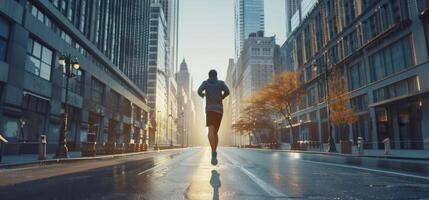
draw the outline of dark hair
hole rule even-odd
[[[209,77],[217,77],[217,73],[216,70],[213,69],[209,71]]]

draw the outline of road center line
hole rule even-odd
[[[309,163],[321,164],[322,165],[332,166],[345,168],[349,168],[354,169],[367,171],[381,173],[394,175],[407,177],[421,179],[425,180],[429,180],[429,177],[416,175],[404,173],[388,171],[383,170],[373,169],[355,166],[347,165],[332,163],[328,163],[316,161],[305,160],[301,160],[301,161]]]
[[[238,168],[245,174],[255,183],[269,195],[272,197],[277,198],[288,198],[286,195],[279,191],[274,187],[256,176],[251,172],[242,166],[227,154],[223,153],[222,156],[224,157],[233,164],[233,166]]]

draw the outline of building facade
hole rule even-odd
[[[168,125],[167,121],[169,121],[168,104],[169,84],[168,67],[169,63],[168,58],[167,22],[165,16],[162,3],[151,3],[150,16],[150,25],[149,56],[148,85],[147,93],[148,99],[148,104],[151,108],[151,117],[157,121],[157,134],[150,137],[156,137],[155,142],[157,144],[169,144],[168,133]]]
[[[144,54],[140,51],[130,51],[137,47],[144,51],[146,22],[144,17],[150,9],[145,1],[95,1],[77,0],[73,1],[43,0],[3,0],[0,9],[0,78],[0,133],[10,141],[6,146],[5,153],[37,153],[37,140],[41,134],[47,135],[48,152],[54,152],[57,146],[64,115],[66,94],[68,93],[69,123],[67,138],[69,150],[79,150],[81,142],[86,142],[88,133],[95,133],[98,145],[105,143],[123,145],[147,143],[147,124],[149,108],[146,103],[145,95],[138,85],[132,81],[132,74],[145,67]],[[65,86],[66,77],[63,67],[57,63],[61,54],[69,54],[76,58],[82,68],[73,71],[73,78],[69,79],[69,88]],[[135,8],[138,12],[126,12]],[[129,23],[126,27],[123,20]],[[134,35],[137,31],[141,35]]]
[[[232,113],[232,122],[235,123],[243,116],[242,111],[246,106],[244,102],[252,96],[262,87],[269,83],[272,79],[274,75],[275,53],[276,46],[275,41],[275,37],[264,37],[263,33],[259,32],[258,34],[250,34],[249,38],[245,40],[243,49],[234,70],[230,69],[228,81],[232,83],[231,101]],[[253,142],[256,143],[264,142],[264,138],[268,138],[267,134],[260,132],[258,133],[254,132]]]
[[[301,79],[303,88],[306,92],[301,105],[295,107],[293,120],[299,128],[297,138],[292,138],[290,128],[282,132],[282,142],[294,142],[291,140],[327,142],[328,138],[327,110],[324,97],[326,93],[324,77],[334,69],[341,74],[345,81],[352,98],[350,104],[358,118],[358,122],[348,125],[344,132],[340,132],[337,127],[333,126],[333,135],[337,144],[340,140],[351,140],[356,145],[358,136],[364,138],[366,148],[379,149],[384,148],[383,140],[389,137],[391,147],[395,149],[429,149],[429,129],[428,125],[429,119],[428,93],[429,89],[428,42],[429,29],[426,12],[429,5],[427,1],[419,0],[402,1],[398,0],[352,0],[348,1],[332,0],[320,0],[307,16],[291,34],[282,47],[285,69],[299,71],[302,75]]]
[[[190,75],[186,61],[184,58],[181,64],[180,63],[180,68],[176,75],[176,79],[178,87],[177,102],[178,109],[177,110],[177,116],[178,136],[177,136],[179,143],[186,144],[194,144],[194,138],[199,136],[193,134],[196,126],[195,121],[196,123],[196,110],[193,97],[191,76]]]
[[[152,117],[160,122],[158,124],[157,140],[161,140],[160,144],[170,144],[176,137],[171,133],[177,129],[173,119],[177,119],[177,101],[176,97],[177,93],[177,85],[175,77],[175,73],[177,65],[178,35],[179,0],[151,0],[150,31],[149,56],[148,85],[148,92],[149,104],[152,109]],[[174,134],[178,133],[175,131]]]
[[[223,104],[224,108],[224,112],[222,122],[218,133],[220,141],[218,142],[222,145],[224,145],[229,146],[234,145],[234,136],[232,128],[233,121],[232,114],[233,107],[232,106],[233,93],[232,92],[229,96],[224,99]],[[226,75],[225,82],[228,87],[232,87],[232,81],[233,79],[232,74],[235,67],[235,63],[233,58],[230,58],[228,62],[227,74]]]
[[[243,49],[245,39],[247,39],[249,34],[265,30],[264,4],[264,0],[235,0],[235,52],[236,60],[240,55],[240,53]]]

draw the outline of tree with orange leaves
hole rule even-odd
[[[340,129],[341,140],[343,140],[346,138],[344,134],[341,133],[345,132],[344,129],[345,126],[357,122],[358,118],[355,114],[355,110],[349,105],[352,93],[348,92],[344,78],[339,71],[335,71],[331,71],[331,75],[329,79],[329,95],[328,99],[329,101],[330,121],[333,125],[337,125]]]
[[[263,107],[258,106],[255,104],[247,103],[246,107],[241,111],[241,113],[242,117],[235,123],[232,126],[233,129],[238,132],[242,135],[245,135],[249,137],[249,145],[251,145],[252,137],[251,133],[255,130],[260,129],[273,129],[273,127],[271,119],[271,112]]]
[[[282,72],[274,77],[272,81],[268,84],[260,89],[248,102],[258,109],[264,110],[268,110],[273,113],[281,116],[288,121],[289,125],[292,126],[292,111],[294,106],[300,104],[302,92],[299,83],[299,72]]]

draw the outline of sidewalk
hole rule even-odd
[[[111,158],[115,158],[119,157],[150,153],[163,151],[167,151],[182,150],[189,147],[183,148],[172,148],[160,150],[155,150],[152,148],[150,148],[146,151],[134,152],[118,154],[107,154],[85,157],[81,157],[81,151],[69,151],[69,158],[65,158],[59,159],[54,158],[55,154],[48,154],[46,160],[38,160],[38,154],[33,154],[11,155],[3,155],[2,161],[0,164],[0,169],[5,168],[10,168],[22,166],[26,165],[45,164],[71,162],[78,161],[91,160]]]
[[[318,150],[306,150],[308,151],[300,150],[289,150],[289,145],[283,145],[282,144],[281,149],[268,149],[266,150],[277,151],[294,152],[314,154],[319,154],[339,156],[356,157],[369,157],[378,158],[397,159],[416,160],[420,160],[429,161],[429,150],[398,150],[392,149],[388,155],[385,155],[385,154],[384,150],[379,150],[365,149],[363,154],[358,154],[357,147],[353,146],[352,150],[352,154],[332,153],[324,151]],[[341,150],[339,145],[337,145],[337,146],[337,151]]]
[[[429,150],[391,150],[389,155],[385,155],[384,150],[364,150],[364,154],[360,156],[375,157],[382,157],[391,158],[406,159],[425,160],[429,160]],[[360,155],[355,150],[352,155]]]
[[[0,163],[0,167],[4,165],[22,164],[29,163],[38,162],[38,154],[22,154],[18,155],[3,155],[2,162]],[[70,151],[69,153],[68,151],[69,157],[70,158],[76,158],[81,157],[81,152],[79,151]],[[47,159],[45,160],[57,160],[54,158],[55,154],[47,154]]]

